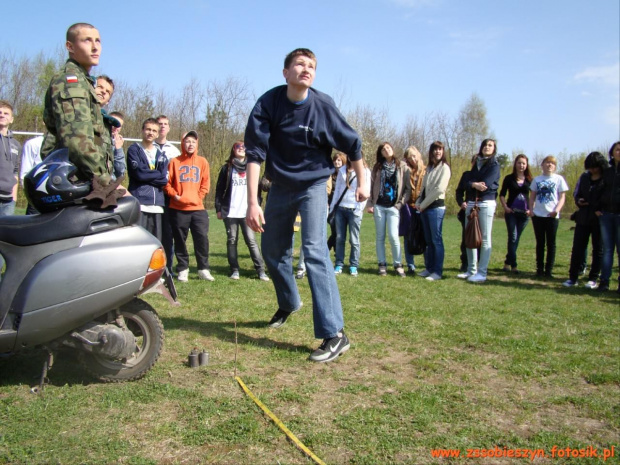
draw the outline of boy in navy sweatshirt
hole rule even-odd
[[[312,297],[315,338],[324,339],[319,348],[310,355],[309,359],[316,362],[330,362],[350,348],[349,338],[345,335],[341,301],[327,246],[326,223],[328,205],[326,183],[334,169],[331,158],[332,148],[347,154],[360,181],[356,193],[357,201],[366,200],[370,195],[363,169],[360,138],[339,112],[332,98],[312,88],[317,62],[314,53],[307,49],[296,49],[285,57],[283,73],[287,85],[275,87],[260,97],[250,115],[245,134],[247,165],[248,207],[246,221],[253,230],[262,233],[262,253],[274,284],[279,307],[268,325],[273,328],[281,327],[290,315],[300,309],[302,304],[292,270],[293,226],[298,211],[302,219],[302,244]],[[257,201],[261,162],[266,162],[266,174],[272,182],[264,213]]]
[[[127,153],[127,166],[129,178],[128,190],[141,204],[141,225],[161,241],[162,235],[162,222],[161,218],[163,213],[164,201],[163,187],[167,185],[168,167],[168,160],[162,152],[153,143],[159,132],[159,125],[155,119],[149,118],[142,124],[142,142],[131,144]]]

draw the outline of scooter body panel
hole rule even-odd
[[[140,291],[153,252],[161,246],[158,240],[141,227],[136,225],[112,230],[88,236],[26,247],[7,246],[2,248],[12,272],[6,274],[0,290],[3,300],[0,309],[5,315],[0,332],[0,353],[17,351],[23,348],[44,344],[58,338],[89,321],[99,317],[133,299]],[[5,296],[11,298],[7,303]]]

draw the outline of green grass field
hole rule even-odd
[[[507,246],[504,220],[495,220],[493,251],[488,282],[477,286],[457,279],[460,227],[454,216],[445,221],[446,267],[443,281],[429,282],[418,277],[401,279],[392,271],[385,277],[377,276],[372,216],[365,214],[362,226],[362,253],[359,278],[338,275],[351,351],[331,364],[314,364],[306,358],[319,343],[313,336],[310,295],[307,280],[298,281],[305,307],[278,330],[265,328],[277,305],[272,284],[257,280],[244,243],[240,243],[241,281],[229,280],[223,223],[212,216],[210,239],[213,282],[198,281],[193,263],[189,283],[178,283],[181,307],[171,307],[161,296],[150,294],[146,298],[158,311],[166,329],[166,346],[158,365],[141,381],[116,385],[99,384],[78,367],[74,354],[61,352],[50,375],[50,383],[40,395],[30,393],[42,366],[43,355],[35,351],[0,361],[0,463],[37,464],[59,463],[120,464],[306,464],[312,462],[265,416],[234,380],[235,372],[264,404],[313,452],[327,464],[507,464],[620,463],[620,298],[614,291],[602,294],[579,287],[565,290],[560,283],[566,279],[572,242],[571,221],[561,220],[554,281],[534,279],[534,241],[531,223],[522,237],[519,255],[521,275],[511,277],[500,271]],[[559,449],[595,447],[601,458],[564,458],[551,456],[554,445]],[[210,365],[196,369],[187,367],[187,355],[194,346],[210,352]],[[546,457],[474,457],[488,449],[507,455],[514,450],[544,450]],[[432,449],[459,449],[461,458],[433,458]],[[603,462],[603,451],[614,446],[614,456]]]

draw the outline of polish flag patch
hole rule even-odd
[[[78,79],[76,75],[67,75],[66,78],[66,82],[69,83],[78,83]]]

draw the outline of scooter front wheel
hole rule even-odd
[[[136,350],[130,358],[119,360],[114,360],[88,352],[80,352],[80,360],[87,371],[100,380],[106,382],[119,382],[136,380],[141,378],[151,369],[158,359],[163,348],[164,340],[164,330],[163,325],[156,312],[151,305],[137,298],[119,308],[126,325],[136,338]]]

